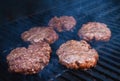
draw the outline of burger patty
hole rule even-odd
[[[54,43],[58,38],[58,35],[52,28],[48,27],[36,27],[32,28],[29,30],[24,32],[24,34],[23,32],[21,36],[24,41],[30,41],[31,43],[42,42],[46,42],[50,44]]]
[[[29,45],[29,47],[27,48],[23,47],[19,47],[15,49],[13,49],[7,57],[7,61],[9,66],[9,70],[10,72],[14,72],[24,74],[33,74],[37,73],[45,67],[49,62],[50,57],[51,49],[48,43],[44,42],[40,42],[42,43],[32,44],[34,45]]]
[[[72,28],[73,30],[73,28],[76,24],[76,19],[75,21],[74,17],[70,16],[63,16],[59,17],[59,18],[55,16],[55,17],[50,20],[48,25],[51,27],[52,27],[58,31],[60,32],[65,31],[63,30],[70,31]]]
[[[97,41],[109,41],[109,40],[111,36],[111,32],[109,28],[107,27],[108,26],[102,23],[96,22],[90,22],[88,23],[83,25],[81,29],[79,30],[78,35],[81,39],[82,38],[87,41],[90,41],[94,39]]]
[[[67,42],[62,44],[57,51],[57,54],[59,58],[60,63],[67,67],[67,68],[74,69],[87,69],[95,66],[97,62],[98,58],[98,54],[96,50],[91,48],[91,47],[86,41],[82,40],[81,41],[69,40],[71,41],[67,41]]]

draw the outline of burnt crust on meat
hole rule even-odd
[[[67,67],[67,68],[74,69],[88,69],[95,66],[98,60],[98,54],[96,50],[91,48],[91,47],[86,41],[82,40],[81,41],[69,40],[71,41],[67,41],[67,42],[62,44],[57,51],[57,54],[59,58],[60,63]]]
[[[37,73],[45,67],[49,62],[50,57],[51,49],[48,43],[44,42],[39,43],[30,45],[29,46],[28,48],[23,47],[19,47],[15,49],[13,49],[7,57],[7,59],[6,57],[9,67],[9,69],[8,69],[10,72],[24,74],[33,74]]]
[[[111,36],[111,32],[109,28],[108,28],[106,24],[97,22],[90,22],[86,24],[83,24],[83,25],[79,31],[78,34],[79,37],[87,41],[90,41],[94,39],[97,41],[109,41]]]
[[[42,42],[46,42],[50,44],[54,43],[58,38],[58,34],[51,28],[49,27],[36,27],[29,29],[30,30],[23,32],[25,33],[22,33],[21,37],[24,41],[28,41],[32,43]]]
[[[57,30],[59,32],[61,32],[65,30],[65,31],[69,31],[73,29],[76,24],[76,21],[74,17],[72,16],[63,16],[59,17],[59,18],[55,16],[56,17],[54,17],[50,20],[48,25],[53,28]]]

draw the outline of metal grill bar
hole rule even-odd
[[[93,76],[93,77],[98,79],[95,81],[102,81],[106,80],[106,78],[98,72],[97,71],[93,69],[92,71],[84,71],[87,73],[91,76]]]
[[[109,15],[111,16],[108,16],[108,18],[114,20],[112,19],[117,20],[118,20],[120,16],[119,12],[120,14],[120,9],[117,9],[113,14],[112,11]]]
[[[81,71],[77,72],[79,71],[70,71],[70,72],[81,79],[81,80],[86,81],[90,81],[90,77],[89,75],[85,74],[85,72]],[[89,77],[89,78],[85,78],[88,77]]]
[[[103,67],[107,67],[105,68],[109,69],[115,73],[116,73],[120,74],[120,71],[118,71],[119,69],[113,66],[112,65],[102,61],[101,61],[97,63]]]
[[[101,55],[102,53],[103,57],[105,55],[114,59],[118,60],[120,58],[118,57],[113,55],[104,51],[100,50],[99,51]]]
[[[78,81],[80,79],[76,77],[77,76],[73,77],[74,75],[69,72],[65,72],[62,76],[63,77],[69,78],[69,81],[75,81],[73,80]]]
[[[119,51],[114,49],[102,47],[101,50],[104,50],[102,51],[107,50],[108,53],[115,53],[117,57],[118,55],[119,57]]]
[[[109,45],[105,45],[112,49],[116,49],[115,50],[119,48],[120,47],[116,46],[108,44]]]
[[[118,6],[116,6],[106,12],[104,12],[98,17],[102,17],[107,15],[108,14],[112,13],[112,12],[117,10],[120,9],[120,7]]]
[[[86,11],[86,13],[93,14],[94,14],[94,15],[99,13],[100,16],[100,13],[106,12],[107,11],[103,11],[103,9],[108,8],[109,4],[110,6],[113,5],[112,2],[107,2],[109,3],[103,3],[102,5],[100,4],[96,5],[98,6],[96,7],[91,6],[94,7],[90,9],[89,7],[90,10],[88,11]]]
[[[95,68],[95,69],[108,77],[109,77],[114,80],[120,80],[119,77],[120,76],[110,75],[113,73],[110,72],[106,69],[105,69],[102,67],[98,65],[99,66]]]
[[[115,63],[113,65],[117,66],[120,65],[116,62],[111,60],[111,59],[103,57],[104,56],[100,56],[101,59],[109,63]]]

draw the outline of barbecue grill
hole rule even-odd
[[[69,1],[71,2],[65,2],[64,5],[56,7],[51,8],[40,12],[23,18],[20,18],[16,20],[9,23],[3,24],[5,25],[0,26],[0,81],[120,81],[120,31],[120,2],[119,2],[115,0],[77,0],[77,2],[72,0]],[[50,61],[48,65],[41,71],[37,74],[31,75],[27,75],[15,74],[8,72],[8,67],[6,61],[6,57],[12,49],[23,46],[27,47],[29,43],[23,42],[21,38],[20,37],[21,33],[35,26],[47,26],[48,22],[52,17],[57,16],[62,16],[64,15],[73,16],[77,20],[77,24],[75,28],[70,32],[68,31],[60,33],[56,32],[59,34],[59,39],[55,43],[51,45],[53,52],[52,52]],[[90,42],[91,46],[97,50],[99,54],[99,60],[96,66],[97,67],[92,68],[88,70],[72,70],[68,69],[60,64],[58,58],[56,54],[56,51],[61,44],[67,41],[72,39],[77,40],[79,40],[79,37],[77,35],[78,30],[82,25],[83,24],[88,22],[91,21],[95,21],[102,22],[108,25],[108,26],[112,32],[112,36],[110,41],[108,42]]]

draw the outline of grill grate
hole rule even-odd
[[[97,0],[99,1],[94,0],[90,2],[90,0],[81,0],[77,2],[71,1],[72,4],[65,6],[54,7],[54,8],[46,10],[34,15],[19,19],[11,23],[6,24],[0,27],[0,53],[1,51],[0,58],[0,73],[4,73],[0,75],[0,81],[49,81],[120,81],[120,69],[119,71],[120,65],[120,51],[119,53],[120,49],[119,50],[120,44],[120,26],[119,22],[120,16],[120,3],[112,0]],[[76,28],[72,31],[74,32],[67,32],[59,33],[59,40],[55,42],[55,43],[51,45],[53,52],[50,61],[49,65],[44,68],[40,73],[33,75],[25,75],[27,76],[16,74],[12,74],[7,71],[6,55],[13,49],[17,47],[26,46],[29,44],[24,43],[20,37],[20,34],[26,30],[27,30],[34,26],[47,26],[48,21],[54,16],[60,16],[62,15],[71,15],[75,17],[77,21],[78,22]],[[90,21],[96,21],[106,23],[111,30],[112,32],[112,36],[110,41],[106,43],[96,42],[90,44],[98,51],[100,58],[95,68],[90,69],[86,71],[82,70],[71,70],[66,68],[60,64],[59,65],[57,54],[56,56],[56,51],[60,45],[68,40],[74,39],[77,40],[79,39],[77,35],[78,30],[84,22],[85,23]]]

